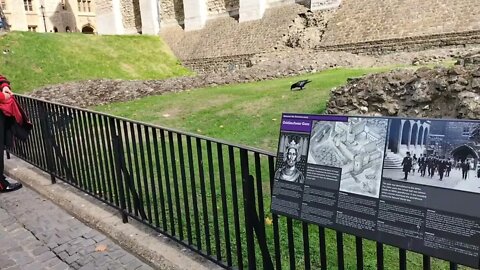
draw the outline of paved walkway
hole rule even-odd
[[[23,269],[27,270],[58,269],[125,269],[131,270],[138,269],[153,269],[114,243],[104,235],[88,227],[51,202],[24,186],[21,190],[9,193],[0,194],[0,269],[5,270]]]

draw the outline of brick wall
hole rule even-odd
[[[213,19],[208,21],[204,29],[196,31],[186,32],[179,26],[171,26],[162,28],[161,35],[173,51],[177,57],[183,60],[187,60],[203,58],[211,58],[238,55],[245,55],[272,50],[281,39],[288,31],[288,26],[299,13],[307,11],[304,6],[296,4],[267,9],[262,20],[246,22],[240,24],[235,18],[229,17],[224,17]]]
[[[322,42],[324,46],[400,38],[480,30],[480,0],[474,0],[393,0],[343,0],[341,5],[336,14],[329,22],[328,28],[324,35]]]

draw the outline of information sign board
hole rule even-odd
[[[479,267],[480,226],[480,121],[366,117],[327,115],[283,114],[282,118],[272,197],[272,212],[420,253],[476,268]]]

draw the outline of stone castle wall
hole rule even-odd
[[[236,11],[239,9],[239,0],[208,0],[207,5],[207,7],[209,14],[218,14],[227,12]]]
[[[293,5],[283,6],[267,9],[262,20],[259,20],[240,23],[234,18],[230,17],[222,17],[207,21],[206,25],[202,30],[186,32],[179,26],[174,26],[164,27],[161,32],[161,35],[174,52],[176,56],[182,60],[223,57],[237,55],[247,55],[272,50],[276,45],[288,31],[288,26],[298,13],[305,12],[306,8],[301,5],[295,4]]]
[[[140,11],[139,0],[121,0],[121,11],[122,13],[124,26],[127,33],[136,33],[140,31],[141,31],[141,18]]]
[[[183,23],[184,17],[183,0],[162,0],[164,1],[160,1],[161,14],[161,18],[164,22],[168,23],[169,22],[176,21],[179,23]]]
[[[452,1],[438,0],[365,0],[342,0],[342,4],[328,24],[328,28],[324,34],[322,44],[324,46],[354,43],[403,38],[480,30],[480,6],[478,0],[456,0]]]

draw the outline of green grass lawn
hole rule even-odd
[[[374,69],[335,69],[313,74],[308,74],[300,76],[252,83],[228,85],[167,94],[159,96],[152,96],[133,101],[111,104],[94,108],[96,110],[128,118],[191,132],[272,151],[276,150],[278,137],[280,119],[282,112],[317,113],[323,113],[331,88],[344,84],[348,78],[360,76],[369,73],[387,70],[389,68],[376,68]],[[313,81],[302,91],[290,91],[290,84],[296,81],[307,78]]]
[[[13,90],[18,93],[26,93],[38,87],[65,82],[102,78],[121,79],[160,79],[191,74],[191,72],[182,66],[160,37],[138,35],[134,36],[105,36],[87,35],[76,33],[47,33],[12,32],[0,37],[0,48],[9,52],[0,54],[0,73],[6,76],[12,83]]]

